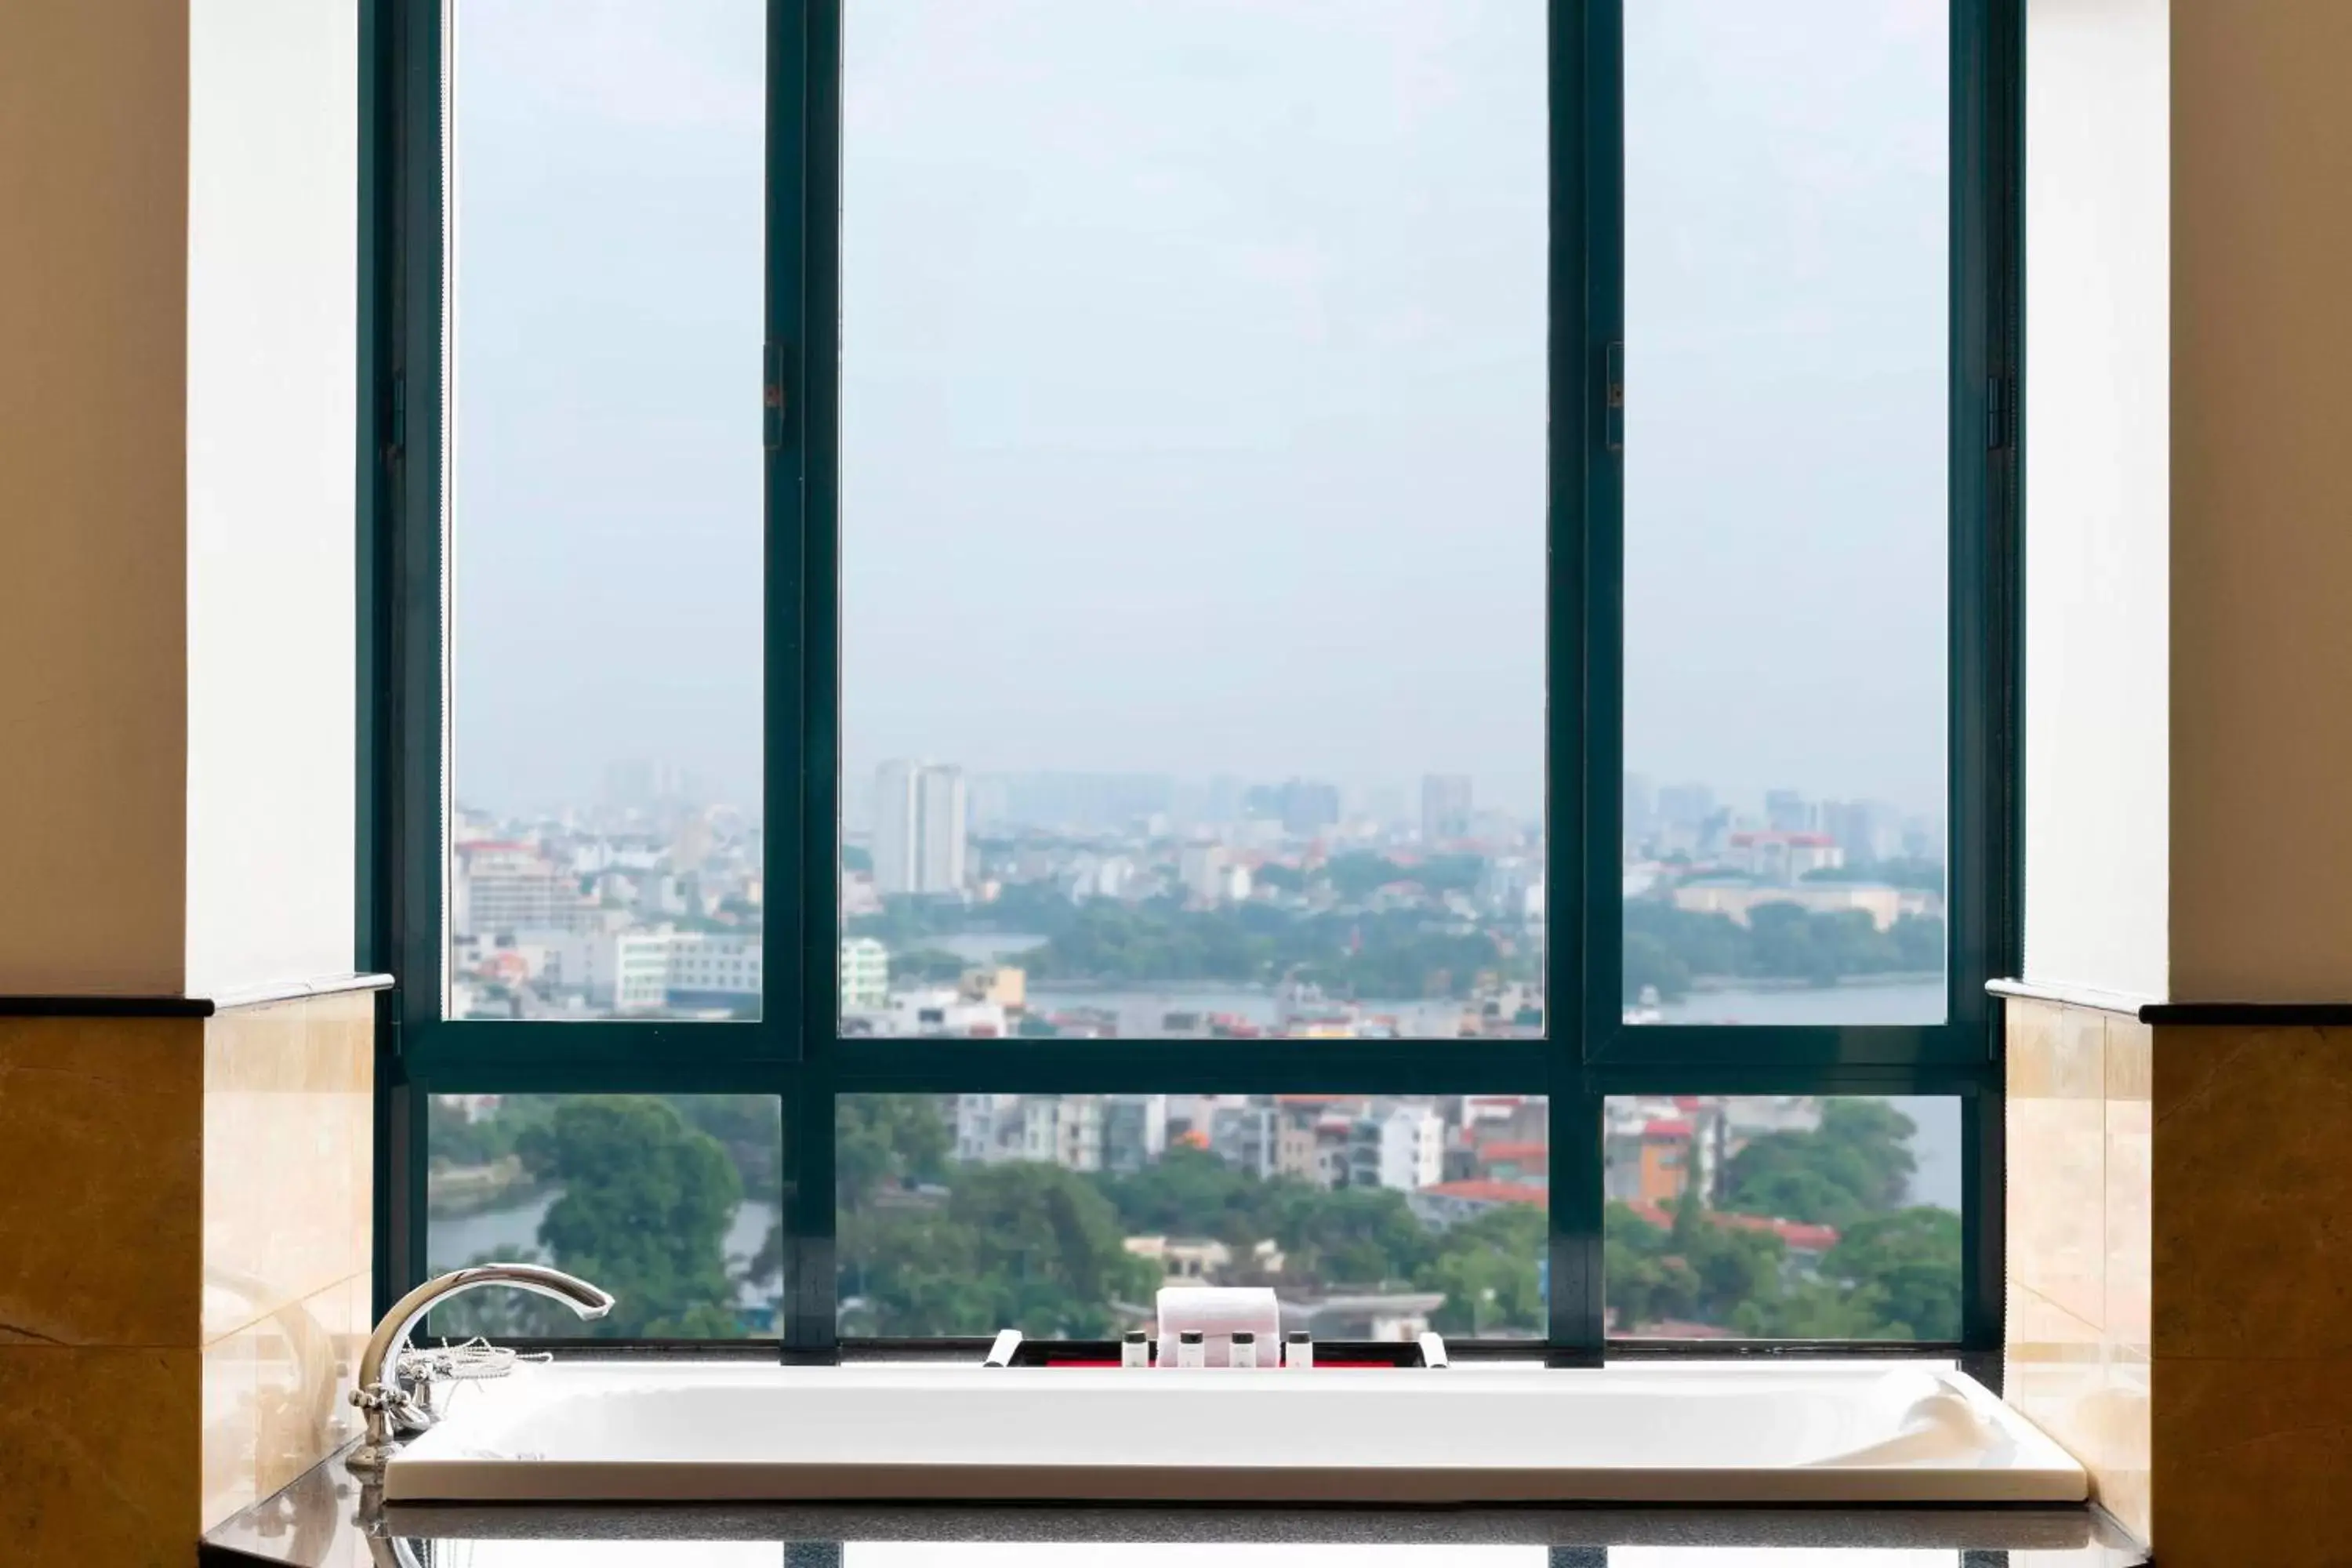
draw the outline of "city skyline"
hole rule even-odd
[[[1427,823],[1425,790],[1435,780],[1468,780],[1473,812],[1501,812],[1541,827],[1541,814],[1497,805],[1487,797],[1476,775],[1440,770],[1402,778],[1360,783],[1304,775],[1261,779],[1240,773],[1195,770],[1160,773],[1104,770],[974,770],[956,761],[919,755],[897,761],[955,770],[966,783],[971,832],[1003,824],[1045,828],[1057,826],[1051,815],[986,810],[987,797],[1010,786],[1058,787],[1066,794],[1086,786],[1136,795],[1156,791],[1171,798],[1215,799],[1222,794],[1240,801],[1251,791],[1297,783],[1335,788],[1345,816],[1396,824]],[[758,792],[740,797],[712,784],[701,775],[640,758],[617,758],[603,764],[604,784],[586,797],[516,808],[461,796],[455,804],[462,811],[484,812],[511,822],[586,820],[599,813],[679,807],[731,809],[755,826],[761,821]],[[1848,790],[1814,791],[1776,783],[1743,799],[1701,777],[1675,777],[1628,767],[1623,773],[1623,810],[1629,833],[1646,816],[1674,814],[1664,803],[1677,795],[1703,797],[1706,811],[1726,810],[1733,824],[1774,827],[1774,798],[1789,796],[1819,805],[1850,804],[1890,810],[1903,819],[1940,824],[1948,805],[1940,795],[1929,804],[1885,799]],[[842,785],[844,834],[856,839],[874,830],[870,799],[884,763],[862,777],[845,770]],[[617,792],[613,781],[621,775],[667,780],[667,787],[633,798]],[[1170,814],[1183,822],[1208,823],[1240,819],[1250,813],[1239,809],[1226,814],[1178,809]],[[1145,818],[1162,807],[1129,810],[1128,817]],[[1093,826],[1126,826],[1128,823],[1097,822]]]

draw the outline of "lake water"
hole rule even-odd
[[[430,1270],[438,1272],[464,1266],[477,1258],[499,1249],[538,1249],[538,1228],[558,1195],[550,1192],[521,1205],[460,1216],[429,1218],[427,1246]],[[738,1270],[756,1254],[781,1216],[779,1208],[772,1204],[748,1202],[739,1207],[724,1244],[730,1268]],[[772,1305],[776,1289],[746,1289],[742,1299],[745,1305]]]

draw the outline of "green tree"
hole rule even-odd
[[[1889,1211],[1904,1204],[1916,1165],[1909,1146],[1916,1123],[1882,1100],[1837,1097],[1824,1101],[1821,1125],[1814,1131],[1770,1132],[1752,1140],[1726,1163],[1720,1205],[1727,1210],[1843,1227],[1867,1215]]]
[[[1436,1241],[1434,1255],[1423,1266],[1413,1282],[1418,1289],[1444,1291],[1447,1300],[1433,1319],[1433,1326],[1444,1333],[1484,1336],[1541,1335],[1547,1328],[1547,1312],[1538,1265],[1548,1245],[1547,1216],[1539,1205],[1512,1204],[1450,1226]]]
[[[1037,1337],[1098,1338],[1111,1335],[1123,1322],[1117,1305],[1148,1306],[1161,1277],[1156,1265],[1124,1249],[1125,1234],[1110,1202],[1084,1177],[1048,1163],[1022,1162],[961,1167],[946,1202],[881,1207],[844,1217],[841,1276],[845,1314],[857,1331],[890,1334],[980,1333],[1008,1326]]]
[[[1896,952],[1897,967],[1913,972],[1939,972],[1945,967],[1947,948],[1945,921],[1937,916],[1900,916],[1889,933]]]
[[[1626,945],[1630,952],[1637,937],[1648,939],[1680,963],[1689,976],[1740,976],[1753,972],[1751,933],[1725,915],[1678,909],[1664,895],[1626,900],[1623,910]]]
[[[1762,1303],[1768,1310],[1780,1299],[1789,1268],[1786,1245],[1772,1233],[1725,1226],[1711,1215],[1687,1188],[1667,1226],[1654,1226],[1624,1204],[1611,1204],[1604,1212],[1604,1298],[1620,1331],[1638,1332],[1649,1325],[1670,1321],[1724,1326],[1738,1323],[1742,1312]]]
[[[1939,860],[1907,858],[1872,862],[1865,864],[1817,868],[1804,874],[1804,881],[1878,884],[1942,894],[1946,886],[1946,869]]]
[[[1626,1003],[1639,1001],[1645,987],[1654,989],[1662,1000],[1675,1001],[1688,995],[1692,975],[1687,961],[1656,935],[1647,931],[1628,931],[1623,937],[1623,991]]]
[[[681,1094],[662,1097],[688,1125],[719,1141],[740,1177],[745,1199],[772,1204],[782,1201],[782,1106],[773,1096],[738,1094]]]
[[[1265,888],[1285,893],[1297,893],[1304,891],[1307,879],[1306,873],[1273,861],[1256,867],[1252,875],[1253,886]]]
[[[895,985],[916,985],[947,984],[959,980],[970,965],[966,960],[951,952],[936,948],[918,948],[891,952],[888,960],[888,981]]]
[[[1292,1178],[1263,1183],[1270,1207],[1268,1232],[1284,1252],[1286,1276],[1295,1272],[1324,1288],[1345,1286],[1373,1288],[1408,1283],[1429,1263],[1436,1249],[1428,1229],[1412,1214],[1402,1193],[1381,1187],[1342,1187],[1328,1191]]]
[[[839,1096],[835,1101],[835,1182],[837,1205],[849,1211],[866,1208],[878,1190],[943,1181],[953,1142],[948,1100],[937,1094],[866,1094]]]
[[[1845,1231],[1821,1265],[1821,1278],[1852,1292],[1855,1300],[1865,1302],[1875,1321],[1871,1337],[1958,1341],[1961,1332],[1962,1270],[1962,1226],[1959,1214],[1926,1205],[1863,1219]]]
[[[609,1337],[730,1337],[738,1331],[733,1309],[734,1287],[726,1267],[725,1240],[742,1195],[742,1183],[719,1140],[688,1126],[673,1106],[653,1097],[602,1095],[564,1098],[548,1124],[525,1133],[520,1150],[527,1163],[545,1172],[564,1189],[540,1226],[539,1240],[556,1266],[600,1284],[616,1297],[614,1309],[593,1331]]]
[[[1244,1174],[1206,1150],[1177,1145],[1138,1172],[1104,1175],[1098,1184],[1129,1235],[1170,1235],[1216,1239],[1240,1250],[1274,1234],[1265,1184]]]
[[[1739,1304],[1725,1321],[1744,1337],[1799,1340],[1861,1340],[1904,1337],[1888,1331],[1871,1300],[1834,1282],[1816,1278],[1800,1277]]]

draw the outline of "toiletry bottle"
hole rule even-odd
[[[1121,1368],[1148,1368],[1150,1362],[1149,1342],[1144,1330],[1128,1331],[1121,1342]]]
[[[1249,1331],[1235,1331],[1231,1337],[1231,1352],[1229,1365],[1235,1369],[1255,1370],[1258,1364],[1255,1333]]]
[[[1204,1364],[1204,1336],[1202,1331],[1195,1330],[1180,1331],[1177,1364],[1179,1368],[1202,1368]]]
[[[1286,1370],[1297,1371],[1311,1370],[1314,1365],[1314,1348],[1311,1333],[1301,1331],[1290,1332],[1286,1337],[1284,1364]]]

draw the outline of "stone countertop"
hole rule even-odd
[[[1592,1507],[1360,1510],[1000,1506],[856,1508],[801,1505],[552,1506],[404,1506],[382,1511],[333,1458],[205,1535],[198,1556],[206,1568],[267,1563],[305,1568],[371,1568],[371,1564],[456,1563],[498,1568],[500,1542],[517,1542],[517,1559],[543,1563],[548,1542],[608,1542],[598,1563],[730,1568],[753,1561],[800,1568],[852,1568],[845,1560],[880,1543],[1005,1543],[1070,1547],[1070,1568],[1118,1568],[1117,1547],[1186,1543],[1188,1563],[1213,1568],[1216,1547],[1263,1563],[1246,1546],[1427,1548],[1428,1568],[1451,1568],[1458,1547],[1527,1548],[1528,1568],[1603,1568],[1612,1545],[1719,1549],[1741,1568],[1810,1568],[1817,1553],[1874,1548],[1967,1552],[1966,1568],[2006,1559],[1975,1554],[2032,1551],[2046,1568],[2131,1568],[2147,1561],[2097,1510],[2042,1507],[1903,1509],[1633,1509]],[[924,1552],[927,1564],[953,1553]]]

